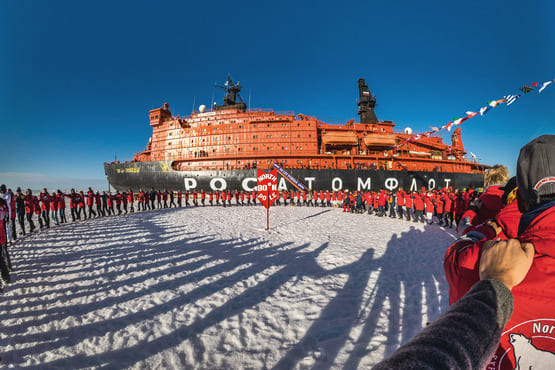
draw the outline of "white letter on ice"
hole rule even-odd
[[[258,180],[255,178],[250,177],[248,178],[243,179],[242,183],[242,187],[244,191],[246,191],[250,192],[254,190],[254,187],[249,187],[248,183],[253,181],[255,182]]]
[[[282,191],[283,190],[287,190],[287,186],[286,183],[285,178],[281,177],[283,178],[280,178],[278,186],[278,190]]]
[[[417,191],[417,189],[418,191],[416,182],[415,178],[413,178],[411,184],[410,191]]]
[[[197,183],[196,179],[192,178],[184,178],[184,180],[185,190],[188,191],[197,187]]]
[[[210,182],[210,186],[211,190],[216,191],[221,191],[226,189],[227,188],[227,184],[224,178],[212,178]],[[215,183],[219,183],[220,185],[218,188]]]
[[[390,191],[397,188],[398,186],[398,180],[395,178],[387,178],[385,181],[385,185],[386,189],[390,190]]]
[[[371,186],[371,179],[369,176],[364,183],[360,177],[358,177],[357,180],[357,190],[359,191],[365,189],[366,189],[370,190]]]
[[[303,179],[307,182],[308,186],[308,189],[312,190],[312,182],[317,178],[313,177],[306,177]]]
[[[342,189],[342,179],[340,178],[336,177],[334,178],[333,178],[331,183],[332,189],[333,191],[337,191]],[[336,182],[340,183],[338,184],[340,185],[335,186]]]

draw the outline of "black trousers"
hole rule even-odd
[[[21,212],[20,212],[16,215],[18,215],[18,220],[20,225],[21,231],[22,229],[22,234],[25,235],[25,213]]]
[[[10,277],[9,270],[11,267],[11,263],[8,252],[6,244],[2,244],[1,246],[0,244],[0,270],[1,276],[3,280],[9,283],[10,281]]]
[[[30,232],[32,232],[35,228],[35,226],[32,219],[33,215],[33,213],[27,213],[26,216],[27,216],[27,220],[29,224],[30,228]]]
[[[48,211],[41,211],[41,215],[47,227],[49,228],[50,224],[49,213]]]
[[[13,240],[15,240],[17,239],[16,228],[16,224],[15,219],[16,218],[12,219],[11,220],[12,236]]]
[[[93,205],[89,205],[88,208],[89,213],[88,217],[91,218],[92,218],[92,216],[96,217],[96,213],[93,209]]]

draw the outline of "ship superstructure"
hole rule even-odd
[[[391,121],[379,120],[375,114],[376,98],[370,91],[364,79],[358,80],[358,113],[361,121],[357,123],[352,119],[342,125],[328,124],[308,115],[257,109],[248,109],[240,96],[241,86],[229,78],[221,88],[225,89],[224,103],[208,109],[202,105],[188,117],[182,117],[172,114],[168,103],[149,112],[149,122],[152,128],[152,135],[145,150],[135,154],[132,162],[126,162],[133,169],[124,171],[114,164],[106,164],[106,173],[114,184],[129,183],[129,187],[136,187],[142,177],[145,184],[162,184],[164,176],[158,176],[158,180],[145,181],[146,177],[141,176],[135,180],[118,180],[113,177],[120,173],[141,173],[141,163],[151,166],[142,167],[142,174],[147,173],[154,163],[161,163],[164,172],[172,171],[174,177],[181,173],[184,177],[216,172],[225,177],[225,171],[251,171],[256,168],[269,169],[275,163],[288,170],[305,174],[315,173],[316,178],[326,171],[333,179],[333,171],[341,171],[343,175],[351,171],[390,171],[402,177],[404,173],[422,173],[423,178],[445,174],[463,179],[458,175],[469,175],[475,184],[482,176],[486,166],[465,158],[465,152],[459,127],[453,132],[451,145],[445,144],[440,136],[425,137],[406,143],[397,150],[393,149],[400,143],[417,136],[408,128],[401,132],[394,131],[395,123]]]
[[[246,103],[236,101],[240,87],[229,80],[224,104],[207,111],[202,105],[199,110],[184,118],[173,116],[167,103],[149,112],[149,121],[154,131],[146,149],[134,156],[134,161],[172,161],[173,170],[228,170],[233,169],[270,168],[275,161],[286,168],[321,169],[374,169],[482,173],[484,166],[464,158],[465,153],[459,128],[452,134],[452,145],[444,144],[441,137],[420,138],[417,142],[405,144],[399,151],[387,150],[414,135],[410,132],[394,132],[395,123],[391,121],[379,121],[374,113],[375,100],[364,80],[359,79],[359,107],[360,123],[350,121],[343,125],[326,124],[313,117],[289,112],[283,113],[246,108]]]

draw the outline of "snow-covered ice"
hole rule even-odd
[[[80,222],[54,228],[27,238],[10,248],[15,270],[10,286],[0,296],[0,313],[2,328],[0,333],[1,365],[18,368],[205,368],[209,369],[320,368],[367,368],[392,352],[448,307],[448,294],[442,266],[443,253],[454,238],[453,230],[393,219],[345,213],[336,208],[289,207],[273,207],[270,211],[270,230],[266,231],[265,209],[261,207],[214,207],[160,210]]]

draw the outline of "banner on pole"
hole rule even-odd
[[[274,163],[273,166],[278,172],[300,191],[306,191],[306,187],[299,181],[290,174],[280,166],[276,163]]]
[[[277,172],[275,169],[268,173],[258,169],[257,172],[257,198],[261,204],[268,209],[274,202],[277,198],[278,194],[277,185]]]

